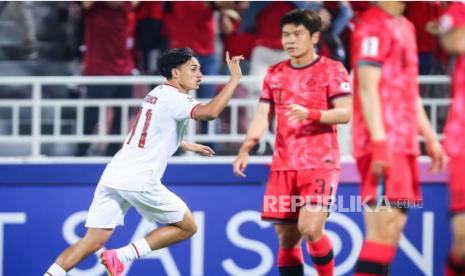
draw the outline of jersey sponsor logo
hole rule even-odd
[[[362,47],[361,52],[362,50],[362,56],[366,56],[377,57],[379,52],[379,41],[378,37],[364,37],[362,41]]]

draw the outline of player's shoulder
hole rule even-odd
[[[409,30],[414,32],[416,31],[415,26],[411,21],[404,16],[401,17],[401,19],[404,27],[405,25]]]
[[[318,64],[327,68],[334,69],[338,70],[342,68],[345,68],[343,64],[339,61],[323,56],[320,56],[317,64]]]
[[[355,32],[358,33],[371,32],[369,33],[375,32],[379,32],[386,31],[384,26],[388,18],[384,11],[383,11],[378,7],[374,6],[371,7],[361,14],[359,19],[357,20],[355,28]]]
[[[268,73],[276,73],[281,71],[287,67],[289,62],[289,60],[284,60],[282,61],[281,61],[268,67]]]

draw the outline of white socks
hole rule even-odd
[[[138,259],[152,252],[152,250],[149,245],[147,241],[143,238],[142,238],[124,247],[117,249],[116,252],[119,260],[124,264],[125,264],[133,260]]]
[[[44,275],[45,276],[66,276],[66,271],[61,267],[55,263],[50,266],[50,267]]]

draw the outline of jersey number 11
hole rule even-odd
[[[139,137],[138,147],[143,148],[144,148],[146,140],[148,128],[150,124],[152,116],[152,109],[148,109],[145,113],[145,120],[141,134],[140,139]],[[130,136],[126,144],[130,144],[131,141],[135,133],[143,108],[141,107],[136,117],[136,120],[133,127],[132,127]]]

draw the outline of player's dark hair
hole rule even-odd
[[[321,19],[317,12],[310,10],[295,9],[289,12],[282,17],[280,23],[281,31],[285,24],[303,25],[311,34],[320,31],[321,27]]]
[[[189,61],[193,57],[197,57],[191,48],[175,48],[169,50],[160,56],[157,62],[157,66],[159,71],[161,75],[168,79],[173,78],[171,73],[172,69],[182,65]]]

